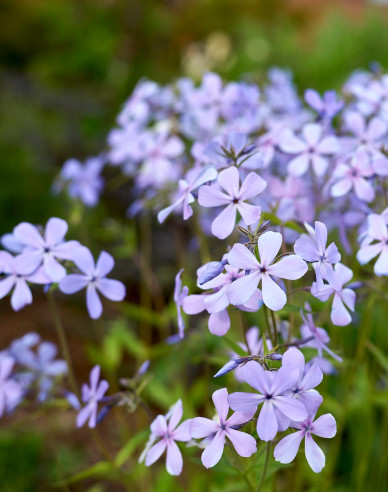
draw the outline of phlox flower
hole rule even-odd
[[[228,287],[228,294],[230,302],[235,305],[242,304],[250,298],[260,282],[262,282],[262,291],[263,301],[266,306],[272,310],[276,311],[283,308],[287,300],[285,292],[273,281],[272,276],[293,280],[301,278],[307,272],[307,265],[298,255],[289,255],[281,259],[277,262],[273,263],[282,243],[282,236],[280,233],[268,231],[261,235],[258,240],[258,248],[260,261],[243,244],[235,244],[232,248],[227,257],[230,265],[243,269],[247,271],[245,276],[239,278]]]
[[[27,282],[38,284],[47,284],[52,282],[51,278],[49,278],[41,266],[32,273],[22,274],[17,263],[17,258],[4,251],[0,251],[0,270],[6,276],[0,280],[0,299],[4,298],[13,289],[11,297],[11,305],[14,311],[17,311],[21,309],[25,306],[32,303],[33,299],[30,288]]]
[[[366,244],[363,243],[360,250],[358,251],[357,256],[358,261],[363,265],[370,262],[374,258],[379,255],[379,256],[374,266],[374,271],[377,276],[388,275],[388,230],[383,215],[372,214],[367,217],[367,237],[365,242]]]
[[[222,457],[226,436],[230,440],[237,453],[243,457],[250,457],[257,449],[256,441],[252,436],[244,432],[237,430],[241,425],[247,423],[254,415],[256,409],[250,409],[245,412],[235,412],[232,416],[228,418],[229,407],[228,400],[228,393],[225,387],[213,393],[212,398],[219,418],[218,422],[206,418],[198,417],[192,419],[190,430],[192,437],[196,439],[204,438],[209,436],[211,439],[202,454],[201,461],[206,468],[210,468],[216,465]]]
[[[260,439],[267,441],[273,440],[279,430],[284,430],[288,427],[288,423],[287,419],[294,421],[300,421],[307,418],[308,413],[304,404],[299,400],[290,395],[292,389],[299,379],[300,375],[300,371],[298,367],[292,367],[285,365],[275,372],[271,371],[265,371],[258,362],[252,361],[248,361],[241,369],[243,380],[260,393],[253,393],[237,392],[230,394],[228,400],[229,404],[232,409],[240,412],[244,412],[257,409],[258,405],[263,404],[257,422],[257,431]]]
[[[330,120],[342,109],[344,105],[343,101],[337,99],[337,95],[335,91],[326,91],[323,95],[323,97],[320,96],[318,92],[312,89],[307,89],[304,94],[305,100],[309,106],[315,110],[322,119],[326,119]]]
[[[185,326],[184,321],[182,317],[181,310],[183,303],[184,298],[188,295],[189,290],[187,286],[182,287],[181,275],[184,269],[181,269],[175,277],[174,301],[176,305],[177,310],[178,328],[180,338],[184,338],[184,330]]]
[[[305,452],[306,458],[310,466],[315,473],[319,473],[325,466],[325,455],[312,437],[312,434],[320,437],[331,438],[335,436],[336,432],[336,422],[334,418],[331,414],[322,415],[318,419],[314,421],[315,414],[308,417],[305,421],[291,424],[293,427],[299,430],[281,439],[274,449],[274,456],[276,461],[285,464],[293,461],[298,451],[303,438],[305,438]]]
[[[191,419],[184,421],[178,426],[183,414],[182,402],[179,400],[174,406],[168,421],[164,415],[158,415],[151,425],[151,434],[156,438],[161,439],[149,449],[146,455],[145,462],[146,466],[149,466],[156,462],[167,448],[166,466],[167,472],[172,475],[180,475],[182,471],[183,463],[182,455],[175,441],[186,442],[191,441],[191,436],[190,429]]]
[[[249,173],[241,185],[239,185],[240,179],[239,172],[237,168],[233,166],[220,172],[217,181],[217,185],[207,186],[202,186],[199,190],[198,201],[201,206],[206,207],[212,207],[227,206],[214,220],[212,224],[212,233],[220,239],[224,239],[232,233],[235,225],[237,210],[240,214],[247,225],[255,223],[259,220],[261,213],[261,207],[245,203],[245,201],[254,197],[261,193],[266,188],[266,182],[255,173]],[[221,191],[220,187],[225,191]]]
[[[81,389],[82,401],[86,404],[79,412],[76,419],[76,423],[77,427],[82,427],[88,420],[88,426],[91,428],[95,428],[97,421],[98,402],[102,400],[109,387],[108,381],[103,380],[99,381],[100,375],[100,366],[96,365],[90,372],[90,386],[84,383]]]
[[[125,295],[125,285],[121,282],[116,280],[105,278],[114,267],[114,259],[110,254],[104,251],[101,252],[96,264],[91,253],[88,248],[84,247],[77,249],[73,254],[73,261],[83,274],[69,274],[59,282],[59,287],[62,292],[66,294],[72,294],[86,287],[86,301],[89,314],[91,318],[96,319],[100,317],[102,312],[102,304],[97,292],[98,291],[112,301],[120,301],[124,299]]]
[[[247,169],[257,169],[262,163],[261,157],[255,149],[255,145],[248,145],[248,139],[245,133],[231,132],[227,137],[225,142],[223,144],[215,140],[203,149],[203,158],[209,159],[219,168],[224,168],[233,164],[239,167],[241,166]]]
[[[15,361],[13,358],[6,355],[0,359],[0,417],[3,416],[4,412],[11,412],[20,401],[23,393],[21,385],[11,377],[11,374]]]
[[[333,294],[333,300],[331,312],[331,320],[335,326],[347,326],[351,321],[351,317],[347,309],[354,312],[356,297],[355,292],[349,288],[344,288],[344,284],[348,283],[353,276],[353,271],[341,263],[337,263],[334,267],[334,270],[328,270],[326,273],[326,278],[328,283],[319,288],[315,282],[314,282],[311,288],[311,294],[323,302],[327,301]]]
[[[16,240],[23,244],[24,248],[21,254],[16,257],[15,262],[15,266],[20,273],[29,274],[36,270],[43,264],[44,271],[49,278],[54,282],[59,282],[66,274],[66,269],[57,260],[73,260],[73,254],[80,245],[79,241],[63,241],[68,229],[68,224],[64,220],[54,217],[48,220],[43,234],[41,234],[35,226],[24,221],[14,228],[13,235]]]
[[[192,192],[203,184],[216,179],[217,175],[217,170],[211,167],[206,167],[208,168],[198,169],[194,168],[187,173],[186,178],[179,180],[179,192],[173,204],[160,211],[158,214],[158,219],[159,223],[163,223],[164,221],[173,210],[179,206],[183,206],[183,216],[184,220],[188,220],[192,216],[193,212],[192,207],[189,205],[195,201],[194,196]]]
[[[279,146],[282,151],[288,154],[292,154],[297,155],[289,163],[287,169],[290,174],[296,176],[301,176],[305,174],[311,164],[314,171],[317,176],[324,176],[329,163],[327,157],[336,154],[339,150],[339,144],[337,138],[331,135],[327,136],[323,136],[323,129],[321,125],[316,123],[307,123],[302,130],[302,138],[296,137],[290,129],[284,131],[279,140]]]

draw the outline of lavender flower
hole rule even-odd
[[[5,412],[11,412],[19,403],[22,397],[22,388],[20,384],[11,377],[11,374],[15,361],[12,357],[7,356],[0,358],[0,417],[2,417]]]
[[[76,419],[76,423],[77,427],[82,427],[88,420],[88,426],[91,428],[95,428],[97,421],[97,416],[98,404],[103,398],[109,387],[108,381],[103,380],[99,381],[100,375],[100,366],[96,365],[92,370],[90,374],[90,386],[85,383],[83,384],[81,389],[82,393],[82,401],[86,404],[79,412]]]
[[[388,230],[384,219],[381,215],[375,214],[368,215],[367,224],[368,224],[366,241],[362,245],[361,249],[358,251],[357,256],[358,261],[363,265],[369,262],[378,255],[379,256],[374,266],[374,271],[377,276],[388,275]]]
[[[184,330],[185,326],[183,318],[182,319],[181,309],[183,305],[183,301],[188,294],[189,291],[187,286],[182,287],[181,274],[184,270],[182,268],[175,277],[174,301],[176,305],[177,311],[178,327],[180,339],[184,337]]]

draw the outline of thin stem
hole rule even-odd
[[[263,304],[264,311],[263,309],[268,332],[268,334],[271,341],[273,347],[275,347],[275,342],[273,337],[272,334],[271,326],[269,320],[268,312],[268,308],[264,305]]]
[[[260,492],[264,483],[266,476],[268,466],[270,450],[270,442],[268,442],[267,445],[266,453],[265,458],[263,470],[260,482],[256,490],[256,492]]]
[[[297,340],[292,342],[289,342],[282,344],[276,346],[276,349],[283,348],[287,348],[293,346],[298,346],[307,343],[315,338],[313,334],[312,336],[309,337],[301,340]]]
[[[52,290],[49,290],[47,294],[50,306],[51,311],[54,321],[55,326],[64,357],[65,357],[67,363],[69,380],[73,392],[79,397],[79,391],[74,374],[73,365],[70,352],[63,325],[61,319],[59,315],[57,304]]]
[[[273,324],[274,339],[274,343],[276,347],[278,342],[277,325],[275,317],[274,313],[271,309],[270,314],[271,312],[272,326]]]

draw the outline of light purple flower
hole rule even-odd
[[[81,389],[82,395],[82,401],[86,404],[79,412],[76,419],[76,423],[77,427],[81,427],[88,421],[88,426],[91,428],[95,428],[97,421],[98,402],[102,400],[109,387],[108,381],[103,380],[99,381],[100,375],[100,366],[96,365],[92,370],[90,374],[90,386],[85,383],[83,384]]]
[[[288,164],[288,172],[295,176],[301,176],[306,173],[310,165],[311,165],[316,175],[322,177],[325,173],[329,163],[327,157],[336,154],[339,150],[339,144],[337,139],[334,135],[323,136],[323,129],[320,124],[312,123],[307,123],[302,130],[302,135],[303,139],[297,137],[289,130],[285,130],[282,134],[279,140],[279,146],[282,151],[288,154],[297,154]]]
[[[303,438],[305,438],[305,452],[306,458],[310,466],[315,473],[319,473],[325,466],[325,455],[312,437],[312,434],[326,438],[331,438],[335,436],[336,432],[336,422],[334,418],[331,414],[326,414],[321,416],[314,422],[315,415],[309,417],[303,422],[293,424],[293,427],[300,430],[285,437],[277,444],[274,450],[274,456],[276,461],[285,464],[292,462],[296,456]]]
[[[35,226],[24,221],[14,228],[13,233],[14,238],[24,245],[24,249],[22,253],[15,258],[15,266],[19,272],[26,274],[31,274],[43,264],[44,271],[53,282],[59,282],[66,274],[66,269],[56,260],[73,260],[73,254],[80,245],[78,241],[71,241],[65,242],[64,239],[68,229],[68,224],[64,220],[55,217],[48,219],[43,236]]]
[[[359,199],[368,203],[374,200],[375,194],[374,188],[368,179],[375,173],[373,169],[360,152],[356,152],[355,154],[349,162],[340,162],[334,170],[332,178],[331,195],[334,197],[338,197],[343,196],[353,189],[356,195]]]
[[[156,462],[167,448],[166,468],[168,473],[172,475],[180,475],[182,471],[183,463],[182,455],[175,441],[186,442],[191,441],[191,436],[190,429],[191,419],[184,421],[178,426],[183,414],[183,412],[181,400],[178,400],[173,409],[170,417],[168,421],[164,415],[158,415],[151,425],[151,434],[156,437],[162,438],[148,450],[145,461],[146,466],[149,466]]]
[[[179,180],[179,190],[178,195],[174,203],[162,210],[158,214],[158,219],[159,223],[163,223],[170,213],[176,208],[181,205],[183,208],[183,216],[184,220],[188,220],[192,216],[193,212],[192,207],[189,205],[195,201],[192,191],[205,183],[216,179],[217,175],[217,170],[209,166],[208,168],[198,169],[193,169],[187,173],[186,178]]]
[[[273,281],[272,276],[293,280],[301,278],[307,272],[307,265],[298,255],[288,255],[277,262],[273,263],[282,243],[282,234],[269,231],[261,235],[258,240],[258,249],[260,257],[260,262],[243,244],[235,244],[228,255],[228,260],[230,265],[246,270],[247,274],[243,277],[239,278],[228,287],[228,294],[230,302],[235,305],[242,304],[250,298],[260,282],[262,282],[262,294],[264,304],[272,310],[276,311],[283,308],[287,300],[285,292]]]
[[[32,303],[32,294],[27,282],[38,284],[47,284],[52,282],[51,278],[49,278],[42,267],[29,274],[22,274],[19,269],[16,260],[17,259],[7,252],[1,250],[0,255],[0,271],[6,275],[6,277],[0,280],[0,299],[4,298],[13,288],[13,292],[11,296],[11,305],[14,311],[17,311],[21,309],[25,306]]]
[[[2,417],[5,412],[11,412],[20,401],[22,397],[22,388],[20,384],[11,377],[11,374],[15,361],[12,357],[7,356],[0,358],[0,417]]]
[[[260,393],[251,393],[239,392],[233,393],[228,397],[229,404],[233,410],[244,412],[258,409],[257,406],[263,403],[257,422],[257,431],[260,439],[267,441],[273,440],[279,430],[285,430],[288,426],[288,421],[284,427],[284,418],[288,419],[292,421],[300,421],[305,419],[308,414],[305,405],[300,401],[290,396],[291,389],[297,382],[301,373],[297,367],[291,368],[287,365],[283,365],[278,371],[264,371],[260,364],[254,361],[249,361],[242,367],[241,372],[245,382],[246,382]]]
[[[198,203],[204,207],[212,207],[227,206],[216,218],[212,224],[212,233],[220,239],[224,239],[232,233],[235,225],[237,210],[240,214],[247,225],[251,225],[259,220],[261,213],[261,208],[256,206],[245,203],[245,201],[254,197],[261,193],[266,188],[266,182],[255,173],[249,173],[241,185],[239,185],[240,179],[239,172],[237,168],[233,166],[219,173],[217,181],[217,185],[207,186],[202,186],[199,190]]]
[[[185,325],[184,321],[182,317],[181,310],[183,303],[184,298],[188,295],[189,290],[187,286],[182,287],[181,275],[184,269],[181,269],[175,277],[174,301],[176,305],[177,311],[178,327],[180,339],[184,337],[184,331]]]
[[[373,116],[368,123],[362,114],[352,111],[353,112],[348,112],[345,118],[345,127],[354,134],[354,138],[348,138],[348,144],[353,145],[354,149],[363,154],[368,163],[374,158],[381,156],[380,148],[384,137],[387,133],[387,124],[379,118]]]
[[[353,271],[341,263],[337,263],[334,268],[334,270],[328,270],[326,273],[326,278],[328,283],[319,288],[316,283],[313,283],[311,290],[311,294],[323,302],[327,301],[333,294],[333,300],[331,312],[331,320],[335,326],[347,326],[351,321],[351,317],[347,309],[354,312],[356,297],[355,292],[349,288],[344,288],[344,284],[348,283],[353,276]]]
[[[358,261],[363,265],[369,262],[374,258],[379,255],[379,256],[374,266],[374,271],[377,276],[388,275],[388,228],[382,215],[372,214],[367,217],[367,233],[366,244],[363,244],[360,250],[358,251],[357,256]]]
[[[96,264],[89,249],[85,247],[80,247],[73,254],[73,260],[77,267],[81,270],[82,274],[69,274],[59,282],[59,289],[66,294],[72,294],[86,287],[86,301],[89,314],[91,318],[96,319],[100,317],[102,312],[102,306],[97,290],[107,298],[113,301],[120,301],[124,299],[125,295],[125,285],[121,282],[116,280],[105,278],[114,267],[114,260],[111,255],[104,251],[101,252]]]
[[[337,99],[337,95],[335,91],[326,91],[323,95],[323,97],[320,96],[318,92],[312,89],[307,89],[304,96],[308,105],[318,112],[319,116],[323,118],[327,118],[330,120],[342,109],[344,105],[343,101]]]
[[[237,453],[243,457],[250,457],[257,449],[256,441],[252,436],[244,432],[237,430],[241,425],[247,423],[254,415],[256,409],[251,409],[246,412],[236,412],[228,419],[229,406],[228,401],[228,393],[225,387],[213,393],[212,398],[218,414],[219,422],[205,418],[199,417],[192,419],[190,432],[193,438],[199,439],[211,436],[211,440],[202,454],[201,461],[206,468],[210,468],[216,465],[222,457],[226,436],[230,440]]]
[[[308,235],[302,234],[299,239],[295,242],[294,249],[295,253],[308,262],[312,262],[316,273],[318,287],[323,285],[323,277],[325,277],[327,270],[332,268],[331,265],[337,263],[341,260],[341,256],[334,242],[327,247],[327,227],[323,222],[316,221],[314,230],[307,222],[305,225]]]

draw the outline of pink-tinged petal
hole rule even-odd
[[[81,411],[77,414],[76,421],[76,426],[79,428],[83,426],[86,422],[90,416],[91,413],[93,409],[93,407],[90,403],[80,410]]]
[[[58,282],[66,276],[66,269],[51,255],[49,254],[44,256],[43,266],[45,272],[52,281]]]
[[[346,178],[338,180],[331,188],[331,193],[332,197],[338,197],[346,195],[352,188],[352,181],[348,178],[346,176]]]
[[[339,294],[335,293],[333,300],[332,308],[331,313],[331,320],[334,325],[339,326],[344,326],[348,325],[352,321],[351,317],[344,304]]]
[[[301,176],[305,174],[307,172],[309,165],[310,160],[308,154],[301,154],[291,160],[288,164],[287,169],[289,173],[293,176]]]
[[[167,446],[167,452],[166,467],[167,471],[170,475],[177,476],[181,474],[183,466],[183,460],[182,455],[177,445],[173,440],[169,440]]]
[[[168,427],[169,431],[173,431],[175,429],[182,418],[183,414],[183,410],[182,401],[178,400],[174,406],[173,409],[171,416],[169,420]]]
[[[27,305],[32,303],[33,300],[31,291],[24,279],[19,278],[16,282],[14,290],[11,297],[11,305],[14,310],[17,311]]]
[[[254,172],[250,172],[247,176],[241,186],[238,198],[241,202],[254,197],[261,193],[266,187],[267,183],[259,176]]]
[[[68,228],[67,222],[59,218],[54,217],[49,219],[46,225],[45,230],[45,238],[46,242],[50,247],[62,241],[67,232]]]
[[[200,313],[205,310],[205,307],[204,302],[207,296],[206,294],[204,295],[190,295],[185,297],[183,301],[183,305],[182,306],[185,313],[190,315],[194,315]]]
[[[269,394],[270,390],[270,383],[268,379],[267,374],[258,362],[254,361],[249,361],[241,367],[241,374],[245,382],[255,389],[260,393],[264,395]]]
[[[317,148],[316,146],[317,150],[320,154],[335,154],[339,152],[340,150],[340,146],[338,140],[335,136],[328,136],[324,138],[323,138],[321,142],[318,143]]]
[[[303,403],[294,398],[290,396],[278,396],[273,399],[273,405],[279,410],[288,418],[293,421],[297,422],[305,420],[308,416],[307,411]]]
[[[201,439],[217,432],[220,430],[220,425],[214,421],[206,418],[201,417],[197,417],[192,419],[190,427],[190,431],[191,435],[194,439]]]
[[[14,276],[9,276],[5,278],[0,280],[0,299],[2,299],[10,292],[14,285],[16,281],[16,277]]]
[[[300,257],[296,255],[290,255],[285,257],[279,261],[267,267],[268,274],[271,275],[286,279],[295,280],[300,278],[307,272],[308,268],[306,262]]]
[[[281,234],[277,232],[268,231],[261,235],[258,240],[258,248],[260,257],[260,261],[263,266],[267,267],[271,264],[278,253],[281,247],[283,239]]]
[[[108,253],[104,251],[103,250],[100,254],[96,264],[95,272],[98,276],[103,277],[105,277],[113,268],[115,263],[113,257]]]
[[[388,236],[387,226],[385,223],[384,218],[380,215],[374,214],[369,215],[367,220],[368,224],[368,235],[372,237],[377,240],[384,242],[387,240]]]
[[[306,150],[307,146],[305,142],[300,139],[296,137],[290,129],[285,129],[281,134],[279,138],[279,146],[282,151],[289,154],[297,154],[302,152]]]
[[[87,307],[89,314],[92,319],[97,319],[101,316],[102,310],[102,306],[101,301],[97,293],[96,288],[92,285],[88,285],[86,292],[86,301]]]
[[[94,260],[92,255],[89,249],[85,247],[80,247],[75,251],[73,256],[73,260],[77,267],[84,273],[91,276],[94,274],[95,268]]]
[[[250,435],[244,432],[243,432],[228,428],[226,432],[227,437],[229,438],[238,454],[243,457],[249,457],[257,451],[257,447],[256,440]]]
[[[376,262],[374,267],[374,271],[378,276],[387,275],[388,275],[388,248],[385,244],[380,255]]]
[[[304,436],[304,431],[300,430],[302,431],[295,432],[285,437],[279,441],[274,450],[274,456],[275,460],[283,464],[287,464],[293,461],[296,456]]]
[[[215,185],[210,186],[204,185],[199,189],[198,196],[198,202],[201,206],[206,207],[211,207],[224,206],[230,204],[233,199],[224,193]]]
[[[234,244],[227,256],[228,263],[232,266],[246,270],[260,270],[260,265],[258,261],[254,255],[249,251],[247,247],[242,244],[238,243]]]
[[[252,296],[256,290],[261,278],[261,272],[255,272],[240,278],[236,280],[229,285],[227,289],[228,296],[230,303],[237,306],[246,303]]]
[[[375,141],[380,139],[383,138],[387,131],[387,126],[385,122],[378,118],[372,118],[369,123],[367,129],[365,133],[366,140],[371,141]]]
[[[173,432],[173,438],[175,441],[179,441],[186,442],[190,441],[192,437],[191,434],[191,425],[192,419],[188,419],[180,424]]]
[[[121,301],[125,298],[126,290],[124,285],[122,282],[111,279],[103,278],[98,280],[96,286],[99,291],[107,298],[113,301]]]
[[[246,225],[250,225],[255,223],[260,219],[261,213],[261,208],[260,206],[256,206],[245,203],[241,203],[237,204],[237,209]]]
[[[335,418],[330,414],[326,414],[319,417],[310,427],[312,433],[320,437],[329,438],[333,438],[336,434],[337,429],[336,424]]]
[[[370,245],[363,247],[358,251],[357,255],[357,259],[361,265],[363,265],[369,262],[381,252],[383,247],[381,243],[377,243],[377,244]]]
[[[166,441],[162,440],[160,440],[160,441],[153,446],[152,446],[148,452],[146,457],[145,464],[147,466],[149,466],[156,462],[161,456],[165,450],[167,446],[167,445]]]
[[[193,190],[206,183],[215,180],[217,177],[218,173],[216,169],[211,167],[206,167],[208,168],[203,169],[200,173],[195,179],[190,186],[190,190]]]
[[[165,436],[167,432],[167,425],[166,418],[162,415],[158,415],[151,424],[150,428],[151,428],[152,435],[153,434],[159,437]]]
[[[225,310],[215,313],[210,314],[208,324],[209,331],[214,335],[218,336],[222,336],[226,334],[230,327],[230,318],[228,313],[226,309]]]
[[[320,447],[314,441],[310,434],[307,434],[305,438],[305,450],[306,458],[310,466],[315,473],[319,473],[324,468],[325,464],[325,456]]]
[[[214,392],[212,396],[212,399],[218,414],[220,418],[220,421],[221,425],[225,423],[226,422],[229,409],[228,398],[228,393],[226,388],[222,388]]]
[[[211,442],[206,448],[202,454],[201,459],[202,463],[206,468],[210,468],[216,465],[220,460],[222,456],[224,448],[225,440],[225,431],[219,431],[215,436]]]
[[[263,301],[266,306],[273,311],[277,311],[282,309],[286,303],[287,299],[286,295],[282,289],[275,283],[269,275],[265,274],[262,277],[262,291]]]
[[[256,411],[259,404],[265,401],[265,397],[262,396],[255,393],[236,392],[228,395],[228,402],[231,408],[237,412],[244,413],[252,411]]]
[[[41,264],[43,259],[43,253],[40,251],[33,251],[29,252],[22,253],[14,258],[13,264],[14,268],[17,273],[25,275],[33,273]]]
[[[322,134],[322,126],[316,123],[309,123],[304,126],[302,130],[302,134],[305,140],[309,145],[311,147],[315,147],[317,143],[320,139]]]
[[[77,274],[70,274],[61,280],[59,284],[59,288],[63,293],[68,294],[72,294],[81,290],[88,285],[88,280],[85,275]]]
[[[312,167],[314,171],[317,176],[323,176],[325,173],[327,169],[328,165],[328,160],[320,155],[318,154],[314,154],[311,156],[312,166]]]
[[[252,407],[249,411],[241,412],[234,412],[230,418],[226,421],[227,426],[229,427],[237,425],[240,425],[249,422],[253,417],[256,412],[256,408]]]
[[[300,389],[304,390],[305,391],[314,388],[319,385],[322,381],[323,377],[323,374],[318,364],[314,363],[307,372],[304,376],[300,385],[299,384]]]
[[[219,184],[227,193],[231,197],[236,199],[239,195],[239,184],[240,178],[238,169],[234,166],[232,166],[220,172],[217,180]]]
[[[258,418],[257,425],[257,431],[260,439],[264,441],[271,441],[276,435],[278,431],[278,422],[276,416],[275,409],[273,405],[272,401],[265,401],[262,407]]]
[[[14,228],[13,233],[14,237],[24,245],[32,246],[36,248],[40,248],[44,247],[44,241],[42,237],[38,231],[36,227],[31,224],[26,222],[23,222]]]
[[[212,224],[211,230],[213,235],[220,239],[224,239],[230,235],[233,231],[235,225],[236,219],[236,206],[234,203],[230,203],[214,220]]]
[[[368,203],[374,200],[375,194],[374,189],[371,183],[365,179],[363,178],[359,178],[355,180],[354,185],[354,190],[356,195],[359,199]]]

